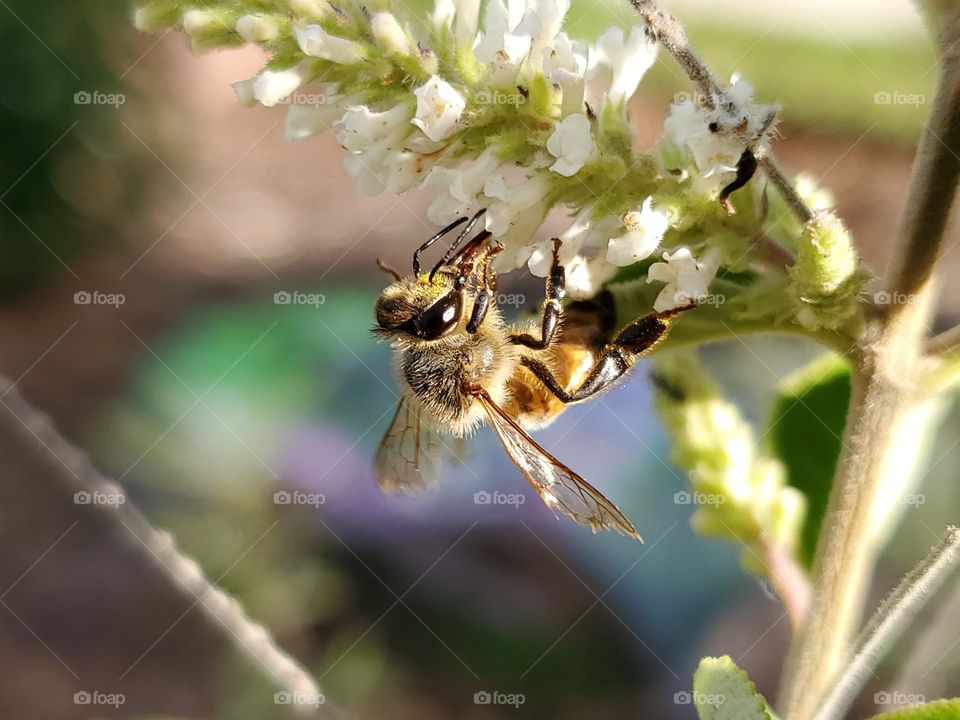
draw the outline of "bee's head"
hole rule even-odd
[[[424,274],[414,277],[400,278],[384,289],[375,304],[376,325],[373,330],[375,334],[394,339],[409,339],[427,341],[437,340],[452,332],[458,325],[462,315],[465,291],[454,272],[443,269],[433,274]]]
[[[460,323],[465,303],[474,298],[473,309],[464,330],[471,334],[476,333],[486,316],[492,301],[492,283],[489,266],[490,259],[503,248],[498,244],[490,245],[491,232],[484,230],[461,246],[461,242],[468,236],[485,211],[481,210],[471,218],[461,218],[429,239],[417,249],[413,256],[413,276],[405,277],[378,262],[381,268],[395,279],[382,293],[375,304],[377,326],[372,330],[376,334],[396,341],[429,342],[445,337],[456,329]],[[464,222],[466,226],[438,263],[428,272],[421,272],[420,253]]]

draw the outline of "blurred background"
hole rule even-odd
[[[162,528],[318,677],[330,700],[364,718],[694,718],[689,679],[701,655],[729,653],[773,698],[790,629],[770,589],[740,571],[737,547],[693,534],[687,522],[692,508],[673,499],[686,485],[655,415],[644,365],[620,389],[566,413],[539,440],[613,499],[643,532],[645,546],[555,520],[531,494],[488,432],[481,433],[461,466],[448,468],[439,491],[419,499],[383,497],[376,486],[371,460],[397,400],[387,349],[369,337],[372,303],[385,282],[373,259],[406,268],[412,251],[432,230],[424,220],[428,195],[361,197],[341,166],[343,154],[331,133],[298,146],[283,138],[283,109],[238,107],[229,83],[252,76],[264,61],[256,50],[193,55],[179,33],[143,37],[131,28],[124,3],[85,0],[48,7],[0,1],[0,33],[8,70],[0,102],[4,147],[0,169],[0,370]],[[18,720],[99,717],[271,718],[283,711],[222,631],[212,628],[147,565],[132,538],[119,538],[88,508],[72,504],[45,464],[10,451],[0,463],[0,716]],[[882,268],[904,201],[912,154],[936,83],[935,56],[909,0],[798,3],[677,1],[666,5],[688,23],[694,43],[719,74],[739,73],[756,85],[758,99],[782,103],[780,159],[829,187],[871,266]],[[950,407],[920,493],[879,567],[874,594],[879,598],[926,550],[958,508],[958,417]],[[746,415],[763,426],[777,382],[817,354],[817,348],[793,339],[759,337],[711,348],[706,357]],[[677,69],[662,57],[631,106],[641,148],[654,143],[672,97],[687,88]],[[608,1],[574,0],[567,31],[588,40],[631,13]],[[503,280],[522,313],[540,305],[542,282],[520,271]],[[946,282],[938,316],[942,326],[960,321],[960,284]],[[875,693],[890,687],[890,672],[882,670],[851,718],[876,714]],[[123,693],[119,707],[77,705],[75,692]],[[474,493],[497,490],[526,498],[511,505],[477,504]],[[522,706],[476,704],[482,691],[523,695]],[[952,242],[946,262],[957,268],[960,255]],[[284,305],[282,293],[311,299]]]

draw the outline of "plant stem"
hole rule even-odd
[[[805,224],[813,218],[813,213],[800,196],[792,183],[787,180],[786,175],[777,159],[771,151],[767,150],[757,155],[759,165],[768,178],[784,199],[789,207],[801,222]]]
[[[690,46],[685,30],[677,18],[662,10],[654,0],[630,0],[650,31],[680,66],[702,95],[702,102],[711,107],[716,103],[726,106],[737,106],[706,64]],[[812,213],[788,179],[770,148],[754,147],[754,151],[760,166],[801,222],[806,224],[812,217]],[[772,108],[767,125],[772,125],[776,115],[776,108]]]
[[[58,433],[49,419],[30,406],[5,377],[0,376],[0,430],[5,448],[13,447],[21,458],[8,458],[11,462],[28,458],[44,469],[36,475],[57,486],[57,491],[67,499],[79,492],[124,499],[114,504],[82,505],[84,512],[95,513],[99,519],[114,528],[116,538],[183,596],[186,602],[244,656],[248,658],[254,668],[277,689],[283,690],[295,697],[315,698],[323,695],[309,672],[279,646],[268,630],[250,618],[235,599],[207,578],[197,563],[179,551],[170,535],[154,528],[133,505],[120,486],[98,472],[80,450]],[[304,704],[280,709],[332,720],[343,717],[341,712],[328,702],[316,707]]]
[[[768,575],[775,591],[788,615],[792,629],[796,631],[802,624],[809,610],[811,595],[811,589],[809,581],[795,554],[776,544],[762,541],[761,549],[768,571]]]
[[[862,634],[862,639],[854,656],[837,683],[833,686],[815,715],[813,720],[838,720],[849,708],[881,660],[913,622],[920,611],[947,579],[960,562],[960,530],[950,526],[943,538],[922,563],[909,573],[877,611],[872,621]]]
[[[894,473],[913,448],[898,444],[898,434],[906,430],[900,420],[918,398],[925,336],[934,294],[933,272],[960,172],[960,77],[956,61],[948,58],[929,125],[918,150],[900,241],[887,272],[886,290],[909,298],[907,302],[887,306],[882,313],[868,322],[859,352],[850,410],[844,435],[844,449],[840,457],[814,568],[815,594],[809,622],[794,641],[786,667],[785,706],[788,720],[808,720],[849,654],[850,639],[856,631],[877,550],[872,527],[879,494],[889,473]]]

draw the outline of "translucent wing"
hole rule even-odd
[[[595,532],[602,529],[609,529],[642,541],[636,529],[622,513],[595,488],[537,444],[530,436],[482,390],[477,396],[485,410],[490,424],[514,463],[523,475],[533,486],[546,505],[552,510],[563,514]]]
[[[429,489],[438,482],[443,445],[441,436],[422,419],[420,404],[409,394],[400,399],[395,416],[380,445],[376,457],[375,467],[380,485],[387,492],[409,494]]]

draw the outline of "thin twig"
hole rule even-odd
[[[871,621],[863,631],[855,654],[834,686],[830,689],[815,715],[813,720],[839,720],[849,708],[880,662],[911,624],[922,609],[960,563],[960,529],[949,527],[943,539],[932,550],[922,563],[912,570],[880,606]]]
[[[800,221],[805,224],[813,218],[813,213],[800,196],[793,184],[788,180],[785,173],[775,155],[768,149],[757,148],[757,157],[759,165],[771,182]]]
[[[889,686],[893,697],[900,699],[911,697],[933,698],[946,696],[954,679],[960,674],[960,640],[957,636],[957,619],[960,615],[960,582],[954,582],[948,597],[938,603],[932,617],[911,641],[912,645],[907,652],[905,660],[901,661],[897,677]]]
[[[796,555],[779,545],[761,540],[761,549],[771,582],[787,613],[792,627],[795,630],[801,626],[809,610],[811,589],[808,577],[798,561]]]
[[[630,0],[652,34],[682,68],[701,94],[700,101],[711,108],[717,105],[727,108],[736,108],[737,104],[705,63],[690,45],[684,28],[676,18],[660,8],[654,0]],[[764,126],[764,131],[759,138],[754,138],[755,146],[750,148],[755,154],[760,167],[784,198],[787,204],[803,224],[809,222],[813,215],[786,176],[771,149],[762,147],[760,140],[772,124],[776,114],[775,110]]]
[[[278,710],[291,710],[325,719],[342,718],[341,712],[328,702],[310,673],[280,647],[267,629],[250,618],[236,600],[209,580],[195,561],[180,552],[169,534],[155,529],[133,505],[118,484],[106,478],[93,467],[84,453],[58,433],[48,418],[28,404],[6,377],[0,376],[0,431],[12,437],[15,444],[42,459],[50,481],[58,484],[65,497],[74,497],[76,493],[89,493],[91,497],[123,498],[117,502],[83,505],[86,510],[99,513],[99,518],[113,526],[116,538],[124,538],[131,552],[136,553],[201,613],[202,617],[242,654],[246,656],[263,676],[272,680],[277,689],[289,693],[291,703],[317,703],[278,706]]]

